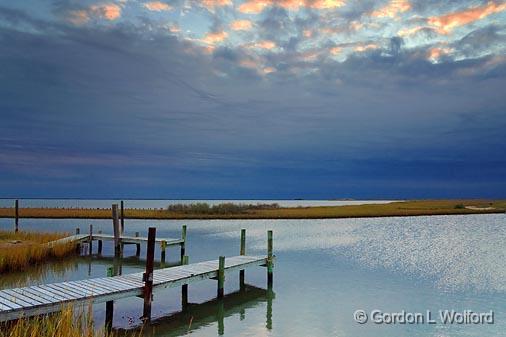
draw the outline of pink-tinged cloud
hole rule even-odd
[[[159,12],[164,11],[168,11],[172,9],[172,7],[166,3],[159,1],[152,1],[154,2],[149,2],[144,4],[144,7],[151,11],[157,11]]]
[[[230,6],[233,4],[231,0],[201,0],[201,4],[206,8],[212,11],[216,8],[219,7]]]
[[[430,49],[429,49],[427,53],[427,57],[430,61],[434,62],[438,62],[441,57],[445,55],[447,55],[453,52],[453,48],[443,47],[434,47]]]
[[[262,40],[248,45],[248,47],[253,48],[263,49],[270,50],[276,48],[276,43],[272,41],[268,40]]]
[[[387,17],[392,18],[396,17],[400,14],[405,12],[411,9],[411,5],[409,1],[405,0],[391,0],[387,5],[376,10],[371,13],[371,16],[380,18]]]
[[[217,32],[210,32],[201,40],[207,44],[212,45],[223,42],[225,40],[228,38],[228,33],[224,31],[221,31]]]
[[[106,4],[92,5],[90,8],[91,13],[95,16],[101,18],[111,21],[116,20],[121,17],[121,7],[118,5],[112,3],[108,3]]]
[[[427,27],[421,26],[416,26],[414,27],[409,27],[401,28],[397,33],[398,36],[403,37],[408,37],[413,35],[417,33]]]
[[[436,28],[437,32],[441,34],[448,34],[455,28],[469,24],[493,14],[506,10],[506,3],[499,4],[493,1],[489,1],[486,5],[471,8],[441,16],[437,16],[429,17],[427,21],[431,25]]]
[[[330,53],[335,56],[340,54],[342,52],[342,48],[335,46],[337,47],[333,47],[330,49]]]
[[[380,46],[374,43],[369,43],[367,44],[360,44],[354,47],[354,51],[359,52],[364,52],[370,50],[378,49],[379,47]]]
[[[252,14],[258,14],[262,12],[265,8],[273,6],[277,6],[285,9],[294,11],[298,10],[303,7],[315,9],[331,9],[343,6],[346,2],[343,0],[248,0],[239,6],[239,11],[243,13]]]
[[[236,20],[230,23],[230,28],[233,30],[237,31],[246,30],[250,30],[253,26],[252,22],[248,20]]]
[[[273,67],[266,67],[264,69],[263,67],[263,72],[264,74],[268,74],[278,71]]]
[[[90,16],[87,10],[75,10],[69,12],[69,16],[67,18],[68,21],[75,25],[80,25],[84,24],[90,20]]]

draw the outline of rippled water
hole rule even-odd
[[[266,293],[265,268],[246,271],[246,281],[256,287],[249,294],[231,294],[225,302],[215,301],[216,283],[212,280],[190,285],[190,302],[201,303],[188,313],[180,313],[180,289],[165,290],[155,294],[153,315],[158,319],[155,330],[158,336],[184,336],[192,319],[191,334],[197,336],[215,336],[222,332],[226,336],[438,336],[505,336],[506,327],[506,214],[482,215],[311,220],[151,221],[126,221],[126,232],[145,231],[148,225],[157,226],[159,236],[178,237],[182,223],[188,224],[188,251],[191,262],[213,259],[220,255],[237,255],[239,248],[239,230],[247,228],[247,249],[250,254],[265,254],[267,229],[274,229],[274,249],[277,256],[273,293]],[[494,310],[495,323],[480,325],[397,325],[357,324],[352,318],[356,309],[370,310],[424,312],[430,310],[436,315],[439,309],[472,310],[476,312]],[[31,283],[104,276],[106,268],[112,263],[111,259],[82,257],[73,261],[69,266],[37,276]],[[78,225],[84,230],[90,222],[98,229],[110,232],[112,223],[107,220],[53,220],[23,219],[20,226],[27,229],[72,231]],[[127,328],[137,324],[142,308],[142,299],[134,298],[117,301],[114,324],[117,328]],[[131,258],[123,266],[123,273],[142,270],[142,264]],[[26,279],[27,274],[2,277],[2,287]],[[237,277],[230,276],[226,283],[226,292],[233,293],[238,287]],[[105,305],[97,304],[94,312],[99,323],[103,318]],[[0,227],[12,227],[12,220],[1,219]],[[169,258],[176,260],[179,252],[169,249]],[[111,255],[110,243],[106,243],[104,253]]]

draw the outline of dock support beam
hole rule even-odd
[[[267,279],[268,287],[272,287],[273,283],[273,231],[269,229],[268,234],[268,248],[267,246],[268,253],[267,258],[268,256],[267,265]]]
[[[102,240],[98,240],[98,254],[101,255],[102,253],[102,247],[103,245]],[[100,230],[97,232],[100,234],[102,234],[102,231]]]
[[[136,246],[136,257],[139,257],[140,256],[140,252],[141,248],[140,243],[137,243]],[[135,232],[135,237],[139,237],[139,232]]]
[[[112,208],[113,229],[114,239],[114,246],[115,256],[120,256],[121,254],[120,226],[119,221],[118,209],[118,205],[113,203]]]
[[[15,202],[15,232],[17,233],[19,230],[19,200],[16,199]]]
[[[124,232],[124,204],[123,200],[121,200],[120,208],[121,228],[121,233],[123,236]]]
[[[240,255],[246,255],[246,229],[241,229],[241,236],[240,251]],[[240,290],[244,290],[245,286],[245,272],[244,270],[240,270],[239,275]]]
[[[89,255],[92,255],[92,247],[93,231],[93,226],[91,223],[89,226],[89,240],[88,238],[89,244],[88,251]]]
[[[187,309],[188,303],[188,284],[184,284],[181,289],[182,293],[181,292],[182,298],[181,296],[182,301],[181,302],[182,306],[182,310],[185,311]],[[188,265],[189,263],[189,257],[184,255],[182,263],[184,265]]]
[[[181,244],[181,265],[183,262],[183,258],[185,255],[186,235],[187,237],[187,227],[188,226],[184,225],[182,227],[181,239],[184,241]]]
[[[217,297],[221,299],[224,295],[224,291],[225,271],[224,273],[225,265],[225,257],[220,255],[219,260],[219,268],[217,278],[218,278]]]
[[[153,274],[154,256],[156,233],[156,228],[150,226],[148,233],[147,253],[146,258],[146,270],[143,277],[144,279],[144,304],[143,315],[142,319],[145,321],[150,321],[151,317],[152,289],[153,291]]]

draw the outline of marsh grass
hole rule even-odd
[[[0,273],[8,272],[21,271],[25,270],[31,266],[43,263],[51,258],[60,258],[72,254],[76,251],[76,247],[75,243],[67,243],[54,245],[50,247],[47,243],[61,238],[67,234],[59,233],[18,232],[18,233],[4,231],[0,231]]]

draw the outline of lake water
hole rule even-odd
[[[153,308],[154,327],[145,328],[146,334],[160,336],[182,336],[190,332],[194,336],[298,336],[380,337],[429,336],[435,337],[459,336],[506,336],[506,214],[480,215],[309,220],[241,220],[183,221],[126,220],[126,233],[146,232],[148,226],[157,226],[157,235],[165,237],[179,237],[182,223],[188,225],[188,253],[192,262],[214,259],[221,255],[238,255],[240,228],[247,228],[247,253],[252,254],[266,254],[266,230],[274,230],[274,251],[277,257],[272,291],[266,291],[266,269],[261,267],[246,270],[246,282],[256,287],[245,293],[235,293],[238,288],[238,276],[230,275],[225,284],[226,293],[233,293],[223,301],[215,301],[216,281],[209,280],[189,285],[189,301],[202,304],[193,307],[190,313],[180,313],[180,288],[155,292]],[[110,241],[104,244],[104,257],[82,257],[41,269],[20,275],[2,276],[2,288],[25,282],[29,284],[105,276],[107,267],[112,265],[112,249]],[[426,313],[429,309],[437,319],[439,310],[494,312],[494,324],[465,325],[425,324],[357,324],[352,315],[359,309],[370,311]],[[91,222],[95,229],[111,233],[111,220],[73,220],[21,219],[21,229],[40,230],[72,231],[79,225],[83,233]],[[131,328],[139,324],[143,301],[139,297],[115,301],[114,328]],[[142,271],[144,266],[134,258],[127,258],[123,265],[123,274]],[[106,304],[98,304],[93,308],[96,322],[103,322]],[[177,247],[168,250],[168,260],[177,261],[179,256]],[[12,228],[13,219],[0,219],[0,228]],[[134,246],[127,246],[125,255],[134,255]],[[146,254],[143,246],[141,256]]]
[[[395,200],[260,200],[256,199],[246,200],[228,200],[224,199],[220,200],[214,199],[208,200],[155,199],[157,200],[124,200],[125,207],[130,208],[165,208],[169,205],[180,204],[208,203],[210,205],[215,205],[223,203],[248,204],[268,204],[277,203],[281,207],[299,207],[322,206],[338,206],[349,205],[380,204],[392,202]],[[97,199],[93,200],[85,199],[22,199],[20,202],[20,207],[56,207],[79,208],[110,208],[112,204],[119,204],[120,200],[110,199]],[[14,207],[15,199],[5,199],[0,199],[0,207]]]

